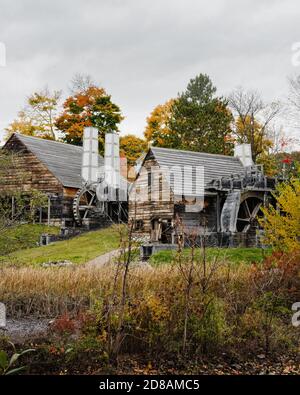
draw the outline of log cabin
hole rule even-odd
[[[73,199],[78,190],[82,187],[83,183],[81,175],[82,157],[82,147],[44,139],[14,133],[7,141],[2,149],[15,154],[15,165],[13,171],[7,170],[6,174],[2,178],[0,186],[0,193],[5,193],[11,191],[20,191],[25,193],[34,189],[45,193],[48,197],[48,207],[40,208],[39,218],[39,222],[60,226],[74,226],[73,205]],[[99,161],[104,161],[101,157]],[[22,173],[22,177],[17,176]]]
[[[236,150],[236,156],[229,156],[164,148],[151,147],[144,157],[137,175],[129,194],[129,217],[134,223],[134,234],[151,244],[161,244],[172,245],[178,243],[178,237],[184,237],[187,241],[190,234],[206,235],[211,245],[257,245],[258,216],[262,205],[266,203],[275,185],[275,181],[264,176],[263,169],[253,165],[250,151],[247,156],[238,154],[245,148],[240,146]]]

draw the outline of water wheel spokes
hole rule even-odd
[[[253,225],[254,227],[257,222],[257,217],[261,208],[262,204],[262,202],[256,199],[252,199],[250,198],[243,201],[242,200],[240,207],[237,220],[237,230],[240,232],[248,232]]]
[[[96,193],[92,190],[87,187],[84,187],[78,191],[75,196],[73,202],[73,212],[75,220],[78,225],[81,225],[83,220],[90,218],[92,218],[94,214],[97,210],[97,204]]]

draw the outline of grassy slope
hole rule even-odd
[[[29,248],[36,247],[40,239],[41,234],[45,233],[54,234],[58,234],[60,230],[56,227],[50,227],[43,225],[24,224],[22,225],[4,230],[0,235],[0,256],[15,251]]]
[[[264,250],[256,248],[228,248],[224,249],[212,248],[207,248],[207,256],[209,260],[215,257],[219,257],[219,259],[225,259],[233,263],[245,263],[258,262],[262,261],[264,255],[269,254],[270,250]],[[176,255],[176,251],[172,251],[161,251],[153,255],[150,259],[150,263],[154,265],[158,265],[164,263],[170,263],[174,259]],[[185,250],[184,253],[188,258],[189,255],[188,250]]]
[[[0,251],[5,252],[9,243],[10,251],[14,251],[8,257],[0,256],[0,262],[15,263],[22,265],[38,264],[45,262],[61,260],[69,260],[75,263],[84,263],[100,255],[110,251],[118,247],[119,237],[117,231],[113,227],[87,233],[69,240],[58,242],[42,247],[35,247],[42,233],[58,233],[59,229],[54,227],[49,227],[41,225],[21,225],[19,227],[5,231],[0,237]],[[254,248],[232,248],[224,249],[208,248],[207,253],[208,259],[218,256],[234,263],[250,263],[254,261],[258,262],[263,259],[263,255],[269,252]],[[155,265],[159,265],[165,263],[169,263],[175,258],[176,251],[161,251],[151,257],[150,262]],[[185,253],[188,258],[189,253],[186,249]]]
[[[89,232],[69,240],[56,242],[49,245],[25,250],[21,250],[13,253],[5,260],[8,263],[18,264],[23,265],[38,264],[51,261],[68,260],[74,263],[84,263],[100,255],[115,249],[118,247],[119,237],[117,230],[113,228],[108,228],[95,231]],[[4,261],[2,257],[2,262]]]

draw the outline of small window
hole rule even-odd
[[[151,197],[152,183],[152,176],[151,169],[148,169],[148,178],[147,182],[148,188],[148,200],[151,201]]]
[[[161,172],[159,175],[159,201],[162,201],[163,199],[163,176]]]
[[[136,220],[135,223],[135,230],[138,231],[142,231],[144,228],[144,221],[142,220]]]

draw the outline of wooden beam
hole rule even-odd
[[[48,219],[47,223],[48,221],[48,226],[50,226],[51,212],[51,197],[52,196],[48,195]]]

